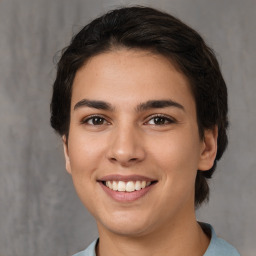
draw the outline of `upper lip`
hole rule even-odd
[[[125,175],[113,174],[111,175],[107,175],[102,177],[97,180],[100,181],[122,181],[126,182],[131,181],[145,181],[150,182],[155,181],[157,180],[149,177],[138,175]]]

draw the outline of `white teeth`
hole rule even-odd
[[[151,183],[152,182],[140,181],[130,181],[126,182],[122,181],[106,181],[106,186],[111,189],[115,191],[124,192],[124,191],[129,192],[133,192],[133,191],[142,189],[150,185]]]
[[[109,181],[107,181],[106,184],[106,186],[110,188],[111,189],[113,189],[113,186],[111,182]]]
[[[127,182],[126,186],[126,190],[127,192],[131,192],[135,190],[135,186],[133,181],[128,181],[130,182]]]
[[[112,189],[115,191],[119,190],[118,189],[118,185],[116,181],[113,181],[112,185]],[[109,186],[109,188],[110,188],[110,187]]]
[[[121,181],[119,181],[118,184],[118,191],[122,192],[126,190],[126,186],[125,182]]]
[[[136,181],[135,185],[135,189],[138,190],[142,189],[141,188],[141,182],[140,181]]]

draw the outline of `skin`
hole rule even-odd
[[[71,174],[75,188],[82,202],[95,218],[98,226],[100,240],[97,250],[97,255],[105,256],[110,255],[182,255],[203,255],[209,243],[209,239],[203,232],[196,220],[194,205],[194,187],[197,170],[210,170],[216,155],[217,145],[217,128],[204,131],[204,139],[200,139],[198,130],[195,101],[187,78],[175,68],[173,64],[163,56],[139,50],[118,49],[98,55],[90,59],[77,73],[73,84],[68,145],[64,135],[63,140],[67,171]],[[158,182],[144,196],[132,202],[118,202],[109,196],[103,189],[99,181],[103,176],[112,175],[143,175]],[[138,110],[138,106],[152,100],[171,100],[179,105],[156,108],[151,107]],[[103,101],[111,105],[109,109],[98,109],[81,103],[84,99],[92,101]],[[156,122],[155,115],[163,115],[160,124]],[[90,117],[97,114],[98,119]]]

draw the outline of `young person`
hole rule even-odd
[[[94,20],[79,32],[64,51],[58,64],[57,76],[54,83],[51,107],[51,126],[62,136],[67,170],[71,174],[75,188],[82,202],[96,219],[100,239],[96,240],[84,251],[75,255],[80,256],[152,255],[228,256],[238,256],[238,252],[225,241],[217,237],[210,224],[198,223],[195,216],[195,208],[208,199],[209,191],[207,180],[212,174],[227,145],[227,90],[217,61],[212,51],[205,43],[198,33],[171,15],[146,7],[128,7],[114,10]]]

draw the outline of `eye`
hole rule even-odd
[[[92,125],[93,126],[97,126],[109,124],[105,118],[101,116],[95,115],[96,116],[91,116],[84,119],[83,119],[81,123],[84,124]]]
[[[149,119],[150,120],[146,122],[146,124],[153,125],[159,125],[157,126],[163,125],[167,125],[173,123],[175,123],[175,120],[169,117],[167,117],[163,115],[156,115],[152,117]]]

